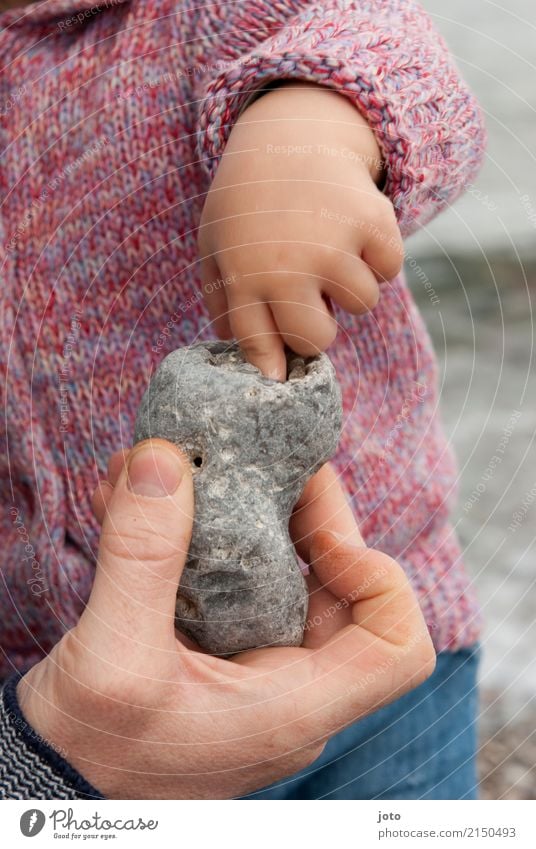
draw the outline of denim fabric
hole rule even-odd
[[[478,708],[477,673],[480,650],[476,647],[452,653],[443,652],[438,655],[436,670],[427,681],[395,702],[379,710],[332,738],[319,759],[306,770],[246,797],[257,799],[477,799],[476,751],[477,735],[476,721]]]

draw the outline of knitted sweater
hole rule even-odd
[[[414,0],[251,0],[203,4],[188,0],[51,0],[0,14],[0,259],[2,271],[0,341],[4,419],[0,440],[1,679],[38,661],[79,618],[92,584],[99,529],[90,509],[90,496],[111,452],[131,443],[136,410],[154,368],[172,349],[210,336],[196,259],[196,229],[205,196],[234,122],[255,91],[280,78],[313,81],[345,94],[372,126],[388,167],[384,190],[393,203],[403,235],[412,232],[453,201],[475,174],[483,156],[485,134],[480,111],[428,16]],[[456,488],[456,468],[437,415],[437,373],[431,343],[402,274],[381,288],[381,301],[371,313],[356,318],[337,310],[340,333],[330,352],[343,389],[345,421],[336,463],[367,544],[384,550],[400,560],[414,585],[438,651],[468,646],[479,637],[479,615],[449,518]]]

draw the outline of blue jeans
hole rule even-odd
[[[245,797],[255,799],[420,799],[436,800],[477,798],[478,783],[476,772],[477,729],[476,724],[478,706],[477,673],[480,650],[476,645],[473,649],[439,653],[434,674],[421,685],[395,702],[379,710],[332,738],[317,761],[304,771]]]

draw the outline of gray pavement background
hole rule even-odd
[[[532,0],[516,0],[507,7],[489,0],[452,0],[448,5],[438,0],[424,0],[423,4],[447,39],[461,70],[484,107],[490,137],[486,165],[467,195],[420,233],[407,241],[408,275],[431,334],[441,366],[441,404],[446,429],[458,456],[460,468],[460,496],[456,520],[466,559],[483,605],[486,621],[483,643],[481,741],[480,763],[483,798],[536,798],[536,379],[534,348],[533,305],[536,301],[536,3]],[[438,300],[432,299],[426,285],[432,285]]]
[[[501,4],[487,0],[420,0],[447,41],[462,74],[478,97],[484,111],[489,138],[486,162],[474,186],[453,208],[408,243],[421,254],[449,252],[479,253],[500,248],[533,255],[536,247],[536,3],[532,0],[512,0]]]

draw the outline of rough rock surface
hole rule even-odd
[[[165,438],[180,447],[191,459],[194,476],[195,518],[189,555],[177,595],[176,626],[210,653],[225,655],[264,645],[300,645],[308,606],[306,587],[288,531],[289,516],[308,479],[335,451],[340,434],[342,417],[340,391],[331,362],[325,354],[308,360],[289,354],[287,382],[281,383],[264,377],[257,368],[246,362],[237,344],[226,342],[207,342],[176,350],[163,359],[142,400],[136,420],[134,442],[151,437]]]

